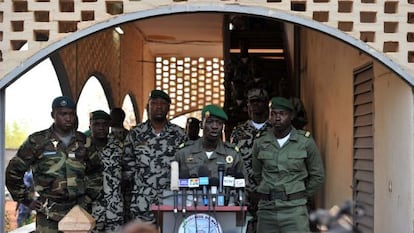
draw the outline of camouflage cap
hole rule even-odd
[[[261,88],[252,88],[254,89],[250,89],[247,93],[247,96],[248,100],[252,100],[257,99],[262,100],[266,100],[268,99],[268,95],[267,91]]]
[[[222,108],[216,105],[211,104],[206,106],[202,109],[202,116],[203,118],[207,118],[210,116],[214,116],[219,118],[225,121],[229,120],[227,115]]]
[[[89,116],[90,118],[90,120],[98,120],[100,119],[105,120],[109,120],[110,122],[111,118],[110,115],[104,111],[102,110],[98,110],[91,112]]]
[[[161,90],[154,90],[150,92],[149,100],[150,99],[161,98],[165,100],[170,104],[171,104],[171,99],[168,94]]]
[[[63,107],[72,109],[76,109],[76,105],[74,101],[70,98],[66,96],[60,96],[55,98],[52,103],[52,109]]]
[[[273,97],[270,102],[269,105],[270,108],[273,109],[279,109],[293,111],[294,109],[293,104],[287,99],[283,97]]]

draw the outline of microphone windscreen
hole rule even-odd
[[[187,169],[181,169],[179,174],[179,178],[182,179],[188,179],[190,177],[189,170]]]
[[[171,164],[171,173],[170,186],[170,190],[173,191],[178,191],[179,189],[179,166],[177,161],[172,161]]]
[[[201,177],[208,177],[209,175],[209,170],[207,166],[203,165],[199,167],[198,172],[198,176]]]
[[[210,186],[218,186],[219,185],[219,181],[217,177],[213,177],[209,179],[209,182]]]

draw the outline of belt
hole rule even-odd
[[[306,195],[305,191],[302,191],[290,194],[287,194],[283,191],[271,191],[270,194],[268,194],[258,193],[260,199],[262,200],[271,201],[276,200],[289,201],[293,200],[302,199],[306,197]]]

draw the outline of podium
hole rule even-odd
[[[183,213],[180,207],[176,213],[174,213],[174,208],[170,205],[151,205],[151,210],[154,214],[161,229],[161,233],[195,233],[199,232],[218,233],[244,233],[246,224],[246,214],[247,206],[216,206],[215,208],[206,206],[196,206],[198,207],[188,206],[185,213]]]

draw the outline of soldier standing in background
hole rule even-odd
[[[89,205],[98,196],[102,186],[102,165],[99,157],[95,154],[89,154],[86,145],[86,139],[85,135],[75,130],[76,112],[76,106],[73,100],[65,96],[61,96],[54,99],[52,103],[52,111],[51,115],[54,120],[53,125],[49,128],[35,133],[29,136],[25,142],[21,145],[17,153],[11,160],[6,170],[6,185],[12,196],[15,201],[25,204],[30,208],[37,211],[36,220],[36,232],[45,233],[58,233],[58,222],[77,204],[90,212]],[[30,195],[24,184],[23,179],[25,172],[32,169],[35,187],[35,191],[40,195],[37,199],[33,199]]]
[[[281,97],[275,97],[271,99],[269,109],[269,121],[272,125],[272,130],[264,132],[254,143],[252,154],[252,162],[254,178],[258,185],[257,190],[261,200],[259,201],[257,214],[258,218],[257,232],[276,233],[299,232],[310,232],[309,226],[308,211],[306,206],[307,198],[314,195],[322,185],[324,181],[324,170],[319,151],[309,131],[297,130],[292,125],[294,107],[288,99]]]
[[[114,137],[109,134],[109,127],[111,120],[111,118],[109,114],[101,110],[98,110],[90,113],[90,122],[91,140],[90,153],[97,153],[102,161],[104,167],[103,174],[103,188],[99,197],[92,204],[92,215],[96,221],[96,226],[92,232],[97,233],[105,233],[114,232],[120,229],[123,224],[123,208],[120,187],[121,174],[120,161],[122,153],[122,147],[118,147],[119,143],[114,143]]]
[[[199,134],[200,128],[200,122],[197,118],[193,117],[189,117],[186,122],[185,132],[188,140],[194,141],[200,138]]]
[[[129,131],[124,127],[123,123],[125,119],[126,115],[123,109],[121,108],[112,108],[110,113],[111,119],[110,135],[111,134],[115,137],[123,141],[128,133]]]
[[[257,216],[256,215],[258,199],[255,192],[256,188],[256,184],[253,178],[252,161],[252,147],[257,135],[271,128],[271,125],[268,121],[269,116],[268,109],[268,102],[269,100],[267,91],[261,88],[253,88],[247,91],[247,108],[249,119],[243,123],[235,127],[232,132],[230,139],[230,141],[238,147],[244,162],[244,166],[246,170],[246,174],[250,185],[246,187],[248,202],[248,208],[249,212],[252,216],[252,218],[249,222],[248,228],[248,232],[255,232],[257,220]]]
[[[164,191],[170,189],[170,170],[165,168],[170,167],[170,162],[174,159],[174,155],[178,146],[184,142],[185,136],[183,129],[167,120],[167,115],[170,109],[171,100],[166,92],[159,90],[154,90],[150,92],[147,108],[149,118],[146,122],[142,123],[131,129],[124,142],[124,155],[122,163],[123,175],[124,210],[126,215],[127,221],[139,218],[144,221],[155,222],[155,218],[151,210],[151,205],[160,203]]]

